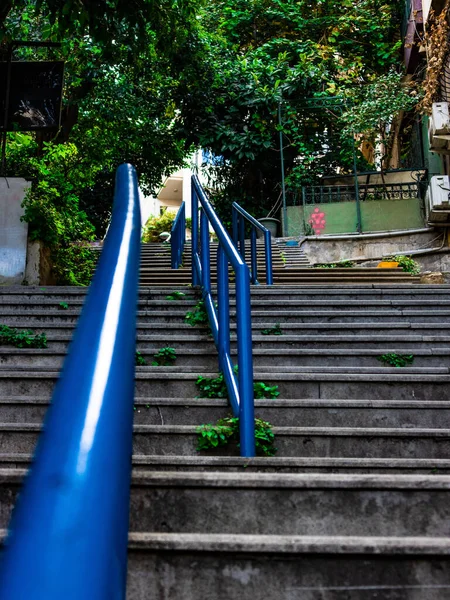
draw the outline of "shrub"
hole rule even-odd
[[[145,226],[144,232],[141,240],[146,243],[153,242],[157,242],[161,241],[159,235],[164,232],[170,233],[174,221],[176,216],[176,213],[166,210],[161,216],[157,217],[151,216],[148,220]]]

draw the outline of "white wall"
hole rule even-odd
[[[26,263],[28,224],[20,221],[24,211],[21,206],[27,188],[29,184],[24,178],[0,178],[0,283],[21,284],[24,277]]]

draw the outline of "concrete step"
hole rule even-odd
[[[424,285],[416,286],[408,284],[365,284],[347,285],[343,287],[338,285],[322,285],[306,286],[302,285],[278,286],[252,286],[252,298],[259,299],[272,299],[279,296],[301,301],[302,299],[315,300],[331,299],[340,300],[382,299],[386,300],[393,299],[403,299],[430,300],[431,305],[447,298],[450,290],[450,285]],[[84,299],[87,293],[87,288],[64,286],[53,287],[19,286],[10,286],[1,288],[0,305],[9,304],[15,300],[19,305],[25,302],[40,300],[45,302],[53,300],[58,301]],[[140,293],[140,300],[158,298],[173,291],[178,290],[189,296],[199,295],[192,288],[185,286],[159,286],[155,289],[141,288]],[[233,295],[233,286],[230,291]]]
[[[175,473],[145,471],[133,473],[131,485],[130,528],[134,532],[199,533],[263,535],[312,535],[361,536],[367,534],[368,523],[372,536],[443,537],[449,536],[448,499],[450,492],[450,477],[443,475],[394,475],[223,473]],[[14,502],[26,473],[25,469],[0,469],[0,493],[3,500],[0,515],[0,527],[6,527]],[[236,510],[236,506],[245,507],[245,510]]]
[[[422,401],[374,400],[298,400],[255,400],[255,414],[275,426],[329,427],[384,428],[412,428],[439,429],[448,426],[450,414],[450,401]],[[213,423],[231,412],[228,401],[224,399],[160,398],[136,397],[135,403],[134,421],[136,425],[190,425],[197,426],[204,423]],[[0,401],[0,423],[41,423],[49,406],[49,395],[40,397],[34,396],[1,396]]]
[[[373,335],[369,338],[365,335],[330,335],[326,337],[313,335],[263,335],[253,333],[253,349],[267,349],[271,351],[292,350],[322,350],[325,342],[330,351],[351,349],[356,350],[373,350],[380,354],[385,353],[385,349],[394,350],[402,354],[414,353],[417,349],[431,350],[447,349],[450,345],[450,336],[426,335]],[[201,334],[197,328],[191,328],[182,335],[175,337],[163,332],[156,334],[139,334],[137,338],[137,349],[142,352],[152,352],[165,346],[176,346],[177,350],[196,348],[207,348],[215,355],[215,349],[212,337],[205,334]],[[45,327],[41,330],[46,332],[49,350],[58,352],[65,351],[72,337],[72,330],[62,334]],[[10,346],[0,346],[0,351],[3,355],[9,352]],[[232,350],[236,343],[232,339]]]
[[[264,600],[267,596],[280,597],[280,589],[289,593],[293,590],[304,600],[316,600],[324,590],[333,593],[334,598],[350,598],[354,600],[396,600],[400,598],[425,598],[429,600],[446,600],[450,589],[449,562],[450,545],[447,538],[442,537],[308,536],[273,536],[269,535],[148,533],[131,532],[129,536],[127,594],[129,600],[141,597],[142,593],[156,600],[194,600],[217,597],[221,599],[251,595],[254,600]],[[202,577],[192,579],[192,571],[200,562],[202,566]],[[0,534],[3,540],[7,533],[3,530]],[[171,577],[161,577],[161,573],[168,573]],[[282,600],[288,600],[288,596],[283,593]]]
[[[449,328],[447,321],[450,314],[450,310],[433,310],[431,306],[424,309],[403,309],[399,307],[388,307],[376,310],[361,309],[346,310],[321,307],[316,310],[300,310],[296,307],[289,311],[272,309],[264,310],[262,304],[255,305],[252,309],[252,323],[283,323],[296,324],[300,327],[302,323],[320,323],[324,328],[327,323],[345,324],[354,323],[408,323],[419,324],[434,323],[433,328],[440,326],[444,328]],[[20,307],[12,306],[5,308],[0,307],[0,322],[5,324],[9,323],[33,321],[55,323],[75,322],[81,311],[82,305],[71,306],[67,309],[59,309],[50,305],[41,305],[28,303],[25,309],[23,303]],[[138,313],[139,323],[149,323],[166,322],[176,319],[184,321],[188,311],[192,311],[198,301],[194,299],[188,301],[180,300],[171,302],[167,298],[139,303]],[[235,317],[235,306],[233,302],[230,313],[233,321]]]
[[[273,310],[259,310],[254,308],[252,311],[252,323],[253,325],[263,322],[268,322],[271,318],[274,323],[295,323],[300,324],[304,323],[319,322],[325,325],[327,323],[359,323],[363,322],[374,323],[410,322],[433,323],[440,324],[450,317],[450,310],[445,310],[435,311],[431,309],[425,310],[404,310],[398,307],[394,307],[387,310],[302,310],[283,311]]]
[[[294,457],[257,457],[249,459],[238,456],[208,456],[144,455],[135,454],[132,458],[134,471],[147,471],[182,472],[186,471],[195,472],[215,472],[310,473],[391,474],[425,474],[429,475],[450,474],[450,459],[414,459],[384,458],[359,458],[309,457],[304,458]],[[33,458],[33,454],[5,453],[0,453],[0,468],[29,468]]]
[[[280,457],[321,457],[350,458],[369,457],[373,458],[448,459],[450,448],[450,429],[418,428],[367,428],[274,427],[275,443]],[[188,425],[135,425],[133,442],[135,454],[150,455],[196,455],[197,437],[196,426]],[[19,453],[29,454],[33,452],[41,427],[40,423],[0,423],[1,452],[6,454]],[[214,453],[214,455],[239,455],[237,448],[230,447]]]
[[[277,323],[282,324],[283,336],[277,336],[267,335],[266,338],[277,337],[285,339],[296,336],[334,337],[339,336],[387,336],[393,333],[404,336],[415,336],[420,335],[441,338],[450,336],[450,323],[406,321],[402,322],[367,322],[323,323],[319,322],[299,323],[283,323],[281,319]],[[1,322],[13,328],[22,329],[32,329],[38,333],[51,331],[66,334],[73,332],[76,325],[78,315],[49,315],[42,313],[38,314],[2,316]],[[208,326],[197,326],[193,327],[185,321],[183,316],[179,313],[170,320],[170,313],[159,315],[160,321],[156,322],[151,311],[146,312],[140,311],[137,327],[138,335],[153,335],[163,332],[170,336],[179,336],[187,334],[193,330],[208,333]],[[255,337],[264,330],[273,328],[276,323],[272,321],[253,323],[253,332]],[[236,329],[236,324],[231,322],[230,329],[233,335]]]
[[[146,534],[133,533],[130,537],[128,587],[130,598],[138,597],[141,590],[156,600],[195,600],[202,598],[252,597],[256,600],[267,598],[314,600],[327,597],[339,600],[391,600],[421,598],[429,600],[443,600],[448,597],[450,588],[449,561],[449,541],[445,538],[403,537],[269,536],[194,534],[172,534],[168,533]],[[194,585],[192,581],[192,569],[202,564],[202,575]],[[170,577],[160,578],[161,573],[170,573]]]
[[[414,359],[413,366],[423,368],[450,366],[450,347],[436,348],[417,348],[412,345],[410,349],[391,347],[376,349],[331,349],[327,348],[311,349],[271,348],[253,348],[254,368],[303,367],[380,367],[381,363],[376,359],[385,354],[400,354],[413,355]],[[47,349],[20,349],[7,346],[0,348],[0,367],[10,367],[14,366],[59,369],[66,355],[67,347],[55,350],[51,341]],[[175,365],[183,367],[197,367],[210,370],[217,370],[217,354],[211,350],[211,343],[190,348],[178,346],[178,340],[172,340],[171,346],[175,349],[177,357]],[[150,366],[161,346],[156,344],[139,349],[141,354]],[[233,350],[232,354],[237,361],[237,355]]]
[[[385,368],[349,373],[347,368],[325,372],[321,368],[314,372],[297,370],[292,368],[290,372],[268,372],[264,369],[255,370],[255,381],[263,381],[270,386],[279,385],[280,399],[293,399],[301,397],[307,399],[362,399],[367,393],[367,388],[370,387],[370,399],[382,399],[390,397],[399,400],[430,400],[445,401],[449,398],[448,387],[450,375],[419,370],[389,369]],[[182,373],[179,367],[144,367],[136,369],[136,395],[148,397],[172,397],[177,398],[194,397],[199,393],[195,383],[200,372],[206,378],[216,377],[217,373],[193,368],[190,373],[186,368]],[[35,395],[39,396],[49,394],[57,380],[58,372],[34,369],[30,370],[16,367],[12,370],[0,368],[0,395]]]

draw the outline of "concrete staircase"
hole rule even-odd
[[[200,456],[196,451],[196,427],[226,415],[230,411],[223,399],[197,399],[196,376],[217,376],[216,352],[206,330],[184,324],[184,315],[199,301],[195,290],[176,286],[176,275],[171,286],[148,286],[140,289],[138,348],[149,363],[157,350],[169,345],[177,351],[175,367],[137,367],[136,401],[129,555],[129,599],[183,600],[244,598],[352,600],[446,599],[450,597],[450,399],[450,286],[370,285],[253,287],[252,294],[255,378],[280,387],[279,400],[256,400],[256,414],[274,424],[278,454],[273,458],[242,459],[238,456]],[[84,288],[20,288],[0,288],[0,323],[47,333],[49,347],[43,350],[0,347],[0,527],[5,528],[25,474],[55,382],[85,296]],[[414,354],[413,366],[398,369],[384,366],[375,357],[386,353]],[[261,331],[279,323],[283,335],[264,335]],[[166,299],[176,289],[186,294],[181,300]]]
[[[300,268],[309,267],[310,263],[306,255],[301,247],[297,243],[293,245],[285,240],[278,238],[274,240],[274,241],[278,248],[282,257],[282,259],[286,268]]]
[[[362,267],[325,269],[309,267],[305,255],[297,248],[292,249],[275,241],[272,245],[273,275],[275,284],[288,285],[306,284],[311,285],[340,284],[368,284],[420,283],[420,277],[414,277],[398,268],[390,269],[383,269]],[[142,286],[188,285],[191,280],[191,258],[190,243],[186,248],[182,267],[174,272],[170,268],[170,244],[142,244],[141,282]],[[264,250],[263,241],[257,241],[258,279],[261,283],[265,283]],[[217,243],[211,243],[211,255],[212,281],[216,282],[216,273]],[[246,260],[250,265],[250,250],[248,240],[246,246]]]

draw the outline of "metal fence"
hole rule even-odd
[[[357,189],[352,185],[320,186],[303,187],[299,192],[287,195],[287,222],[289,235],[320,235],[387,231],[419,228],[424,226],[422,191],[420,182],[407,182],[403,183],[393,183],[359,184]]]
[[[354,185],[350,186],[315,186],[302,188],[301,200],[303,205],[354,201],[358,198],[360,202],[380,200],[394,200],[416,198],[420,197],[420,188],[418,182],[406,182],[408,183],[386,184],[359,184],[359,189],[357,193]]]

